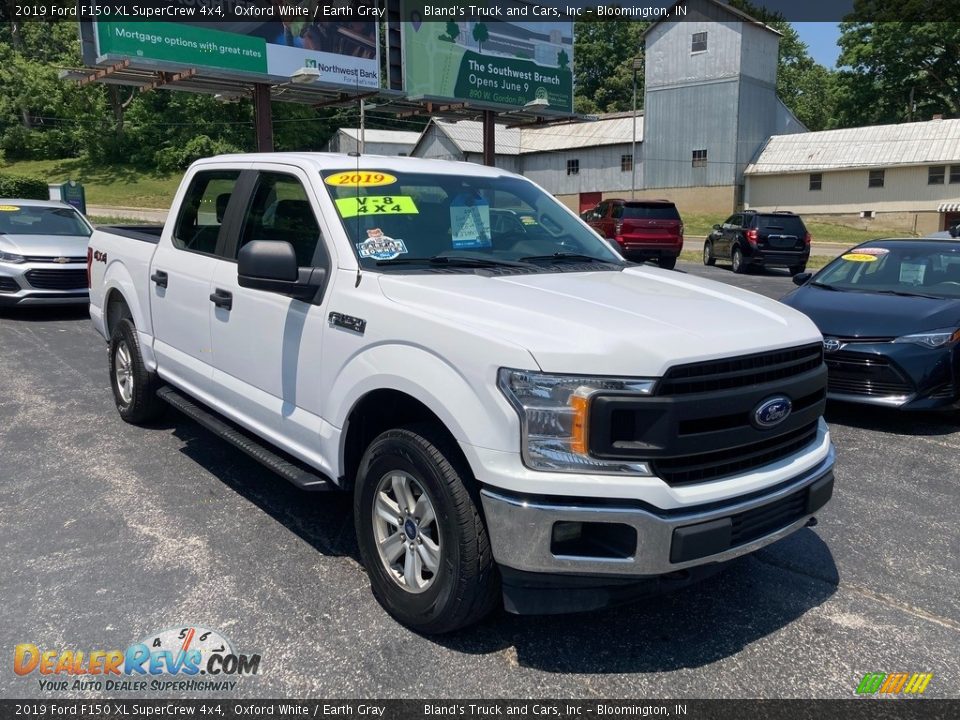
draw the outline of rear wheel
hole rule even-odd
[[[660,256],[658,259],[658,266],[663,269],[667,269],[671,270],[675,268],[677,261],[677,256]]]
[[[703,264],[706,266],[714,266],[716,262],[716,258],[713,256],[713,252],[712,243],[708,240],[704,242],[703,255]]]
[[[731,256],[732,271],[737,274],[746,274],[747,268],[743,258],[742,252],[739,247],[734,247]]]
[[[499,600],[499,579],[477,500],[468,490],[469,472],[458,459],[454,449],[436,428],[430,425],[396,429],[382,433],[368,447],[361,462],[354,494],[354,510],[359,548],[376,598],[395,619],[412,629],[429,634],[449,632],[479,621],[493,609]]]
[[[143,358],[135,326],[129,318],[120,318],[112,331],[109,347],[110,379],[117,409],[123,421],[134,424],[145,424],[157,419],[163,414],[166,404],[155,394],[162,383],[157,375],[146,368]]]

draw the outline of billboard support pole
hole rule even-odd
[[[272,114],[270,88],[270,84],[260,83],[254,83],[253,90],[254,118],[256,141],[256,148],[258,152],[273,152],[273,145]]]
[[[495,166],[495,112],[486,109],[483,113],[483,163],[487,166]]]

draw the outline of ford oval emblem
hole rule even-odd
[[[792,402],[788,397],[781,395],[769,398],[763,401],[754,409],[752,421],[757,428],[764,429],[768,429],[777,426],[789,416],[792,410]]]

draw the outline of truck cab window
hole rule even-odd
[[[314,263],[314,257],[321,235],[319,226],[304,187],[295,177],[278,173],[264,172],[259,175],[255,193],[244,218],[238,249],[252,240],[285,241],[293,245],[300,267],[311,267]]]
[[[212,255],[216,253],[219,232],[225,216],[228,204],[240,174],[239,170],[218,170],[212,171],[198,172],[192,180],[183,201],[173,234],[173,243],[175,247],[188,251]]]

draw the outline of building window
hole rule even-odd
[[[932,166],[928,168],[928,185],[943,185],[945,181],[946,167],[944,166]]]
[[[811,173],[809,176],[809,191],[818,191],[822,190],[822,173]]]
[[[885,170],[872,170],[869,172],[868,185],[869,188],[880,188],[884,187],[885,175]]]
[[[566,171],[567,175],[575,175],[579,174],[579,159],[568,159],[566,162]]]
[[[622,154],[621,157],[621,172],[627,172],[632,171],[633,167],[633,158],[632,154]]]
[[[692,167],[707,167],[707,149],[692,150]]]
[[[691,53],[704,52],[707,50],[707,40],[708,32],[698,32],[692,34]]]
[[[949,175],[949,184],[956,184],[960,183],[960,165],[951,165]]]

